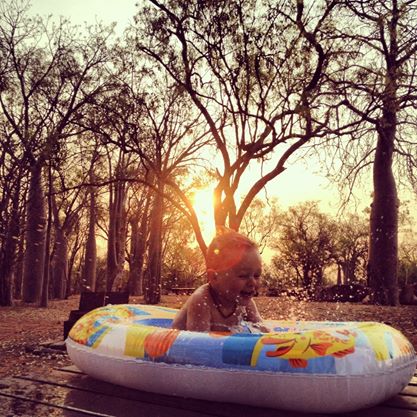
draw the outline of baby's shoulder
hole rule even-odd
[[[209,296],[208,288],[208,284],[203,284],[194,291],[187,301],[188,304],[198,302],[203,300],[207,300]]]
[[[207,296],[209,293],[209,288],[207,283],[205,284],[204,284],[199,287],[194,291],[193,295],[203,296]]]

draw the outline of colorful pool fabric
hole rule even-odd
[[[170,327],[177,310],[158,306],[138,305],[116,305],[99,308],[85,315],[74,325],[67,340],[67,350],[72,360],[81,370],[96,378],[137,389],[164,394],[293,410],[315,412],[342,412],[372,406],[401,391],[412,377],[416,362],[416,356],[412,345],[398,330],[384,324],[372,322],[337,322],[267,321],[267,325],[274,330],[269,333],[245,333],[195,332],[174,330]]]

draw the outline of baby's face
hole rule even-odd
[[[233,267],[226,271],[218,272],[217,276],[212,284],[221,296],[231,301],[240,301],[243,305],[247,302],[256,294],[259,287],[262,269],[262,263],[259,251],[255,248],[248,248],[243,255],[241,260]]]

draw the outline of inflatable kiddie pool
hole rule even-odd
[[[273,333],[240,333],[236,334],[192,332],[169,329],[177,310],[157,306],[139,305],[115,305],[96,309],[83,316],[73,327],[66,342],[68,353],[75,365],[92,377],[113,383],[149,392],[223,402],[229,402],[282,409],[326,413],[351,411],[372,406],[398,393],[407,385],[413,374],[416,363],[416,356],[412,345],[400,332],[386,325],[372,322],[301,322],[267,321]]]

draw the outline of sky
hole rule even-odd
[[[57,0],[31,0],[31,9],[34,14],[38,14],[44,16],[51,14],[55,17],[63,16],[69,17],[72,22],[76,24],[82,24],[85,22],[92,24],[99,21],[106,23],[116,22],[118,29],[122,30],[134,16],[136,8],[135,5],[139,0]]]

